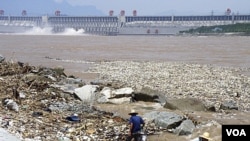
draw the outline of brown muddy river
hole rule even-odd
[[[168,36],[91,36],[85,35],[81,36],[73,35],[0,35],[0,53],[8,59],[14,59],[39,65],[48,65],[48,59],[44,58],[48,56],[52,58],[58,58],[71,61],[67,63],[76,63],[80,61],[111,60],[149,60],[174,61],[200,63],[230,66],[245,67],[250,67],[250,37],[244,36],[206,36],[196,37]],[[77,67],[73,65],[71,67]]]

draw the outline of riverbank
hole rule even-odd
[[[248,92],[250,89],[250,80],[249,76],[243,74],[242,72],[250,72],[250,68],[223,67],[210,65],[206,65],[186,63],[163,62],[159,61],[158,62],[150,61],[143,61],[139,62],[135,61],[104,61],[99,63],[98,63],[87,72],[94,73],[100,73],[99,80],[104,81],[117,81],[133,88],[137,90],[147,86],[152,89],[164,92],[165,96],[174,98],[187,97],[192,97],[197,98],[202,100],[209,105],[217,105],[217,109],[224,101],[234,101],[238,104],[239,110],[244,111],[250,111],[250,101],[248,98]]]
[[[80,81],[72,76],[66,81],[58,81],[65,79],[65,76],[70,76],[70,74],[64,74],[63,68],[52,68],[28,66],[22,63],[10,63],[6,62],[1,64],[1,98],[3,107],[1,111],[2,125],[5,125],[9,131],[15,134],[20,133],[23,139],[52,140],[58,140],[61,136],[70,139],[75,135],[79,140],[101,127],[95,125],[103,125],[103,127],[111,127],[116,126],[123,127],[127,124],[124,120],[128,118],[128,113],[131,108],[140,111],[140,115],[154,111],[167,111],[182,114],[186,112],[185,110],[175,110],[167,109],[157,103],[147,102],[141,101],[133,103],[115,104],[101,104],[95,103],[93,106],[99,110],[95,112],[83,105],[82,101],[76,100],[74,96],[57,89],[49,86],[54,82],[61,85],[67,82],[71,84],[69,88],[73,86],[72,84],[76,83],[78,87],[89,83]],[[215,112],[201,111],[193,111],[187,116],[194,118],[193,120],[199,123],[195,131],[190,136],[178,136],[172,133],[162,132],[158,135],[149,136],[149,140],[164,140],[167,138],[173,141],[180,140],[187,141],[196,137],[203,132],[209,131],[215,141],[220,141],[221,133],[220,135],[221,124],[233,123],[240,124],[249,124],[249,100],[246,95],[249,90],[249,77],[241,73],[241,71],[248,71],[248,68],[235,68],[196,64],[165,62],[143,61],[99,61],[93,63],[85,73],[88,74],[99,74],[91,81],[97,83],[114,83],[124,87],[130,87],[137,91],[144,87],[163,92],[168,100],[175,98],[178,99],[192,97],[204,102],[207,107],[214,106]],[[18,92],[22,92],[26,97],[16,104],[20,105],[18,110],[12,109],[6,109],[4,102],[7,98],[15,99],[14,87],[18,85]],[[77,123],[73,123],[66,120],[66,117],[74,113],[78,113],[80,118],[85,122]],[[225,109],[221,107],[228,101],[232,102],[233,109]],[[107,114],[101,114],[101,120],[100,116],[92,113],[99,113],[106,110]],[[108,115],[113,113],[120,118]],[[90,110],[90,114],[81,110]],[[84,128],[83,124],[89,126],[89,128]],[[116,123],[117,119],[121,122]]]

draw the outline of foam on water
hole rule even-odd
[[[84,31],[85,33],[84,29],[80,29],[76,31],[76,30],[72,28],[69,28],[65,29],[65,31],[61,33],[58,34],[65,35],[84,35]]]
[[[76,60],[68,59],[54,58],[47,56],[44,58],[49,59],[55,61],[63,62],[72,63],[76,63],[81,64],[79,63],[86,64],[92,64],[96,63],[92,61],[80,60]]]
[[[23,34],[32,35],[49,35],[54,34],[52,32],[52,28],[48,27],[42,28],[38,27],[34,27],[30,30],[29,30]]]
[[[53,28],[51,27],[43,27],[45,28],[37,27],[33,27],[32,29],[27,31],[28,32],[26,32],[22,34],[29,35],[86,35],[84,29],[75,30],[74,28],[67,28],[63,31],[65,32],[54,33],[53,30]]]

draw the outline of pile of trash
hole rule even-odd
[[[6,129],[10,132],[17,135],[21,139],[48,140],[87,140],[108,139],[123,140],[128,129],[126,121],[119,117],[115,117],[112,113],[108,113],[104,111],[97,111],[94,107],[84,103],[73,95],[51,86],[52,84],[64,81],[68,79],[75,80],[74,76],[66,76],[61,68],[49,69],[51,68],[28,66],[30,65],[19,62],[15,63],[2,61],[0,64],[0,94],[2,110],[0,112],[1,117],[0,118],[1,127]],[[85,84],[81,81],[75,81],[74,85],[81,86]]]
[[[1,102],[0,119],[1,127],[16,135],[23,140],[72,140],[76,141],[83,140],[125,140],[129,130],[129,128],[127,120],[115,115],[112,113],[98,110],[92,105],[81,100],[81,99],[70,91],[74,89],[86,85],[83,81],[73,76],[67,76],[64,72],[64,68],[56,68],[36,67],[20,62],[12,62],[0,61],[0,94]],[[152,132],[159,131],[159,129],[155,129],[155,125],[152,125],[151,130]],[[67,90],[62,90],[62,87],[67,88]]]

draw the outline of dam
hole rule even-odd
[[[63,16],[59,15],[49,16],[48,15],[42,16],[28,16],[24,15],[20,16],[10,16],[0,15],[0,33],[14,33],[23,32],[34,27],[39,27],[41,28],[50,27],[54,33],[62,32],[68,28],[72,28],[76,30],[76,31],[82,29],[88,34],[103,35],[173,35],[177,34],[181,31],[199,27],[204,26],[226,25],[230,24],[243,23],[250,23],[250,15],[215,15],[193,16],[135,16],[137,15],[130,16],[126,16],[123,14],[116,16],[108,15],[110,16]]]

